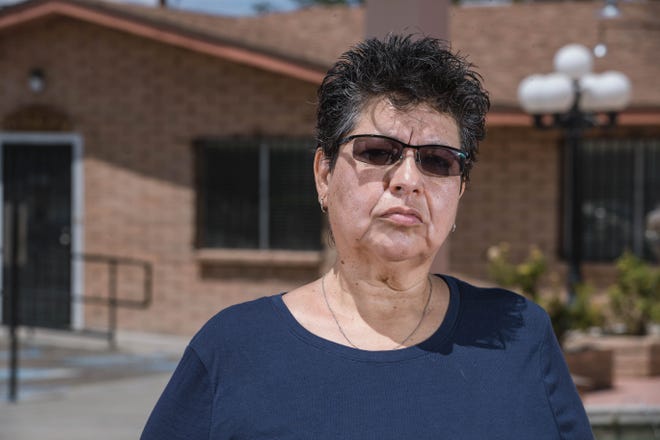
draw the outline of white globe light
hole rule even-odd
[[[518,98],[521,105],[525,111],[532,114],[555,113],[561,113],[569,110],[573,103],[573,83],[569,77],[560,73],[555,73],[546,75],[533,75],[526,78],[520,83],[518,90]]]
[[[593,51],[594,55],[598,58],[600,58],[604,57],[607,53],[607,48],[606,44],[602,43],[598,43],[594,48]]]
[[[608,92],[608,99],[603,109],[610,111],[621,110],[629,104],[631,96],[632,88],[629,78],[623,73],[615,71],[609,71],[602,74],[602,80]]]
[[[559,49],[554,58],[554,66],[556,71],[566,74],[573,79],[577,79],[591,71],[593,63],[593,58],[590,50],[585,46],[578,44],[570,44]]]
[[[538,108],[538,100],[539,90],[541,86],[539,82],[542,76],[537,74],[529,76],[523,79],[519,85],[517,95],[518,93],[518,100],[525,111],[529,113],[539,113]]]
[[[609,71],[598,75],[594,74],[586,75],[580,79],[580,87],[582,94],[580,102],[580,108],[585,111],[619,111],[626,107],[630,100],[631,92],[631,85],[629,80],[624,74],[614,71]]]

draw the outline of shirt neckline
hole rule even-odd
[[[414,346],[401,349],[377,351],[363,350],[343,345],[323,338],[309,331],[299,323],[290,311],[282,299],[283,293],[271,297],[271,302],[291,332],[306,343],[328,353],[355,360],[371,362],[398,362],[423,356],[439,351],[440,347],[448,341],[453,333],[458,317],[460,305],[459,289],[455,279],[446,275],[436,275],[445,281],[449,289],[450,294],[448,307],[443,320],[439,327],[429,338]]]

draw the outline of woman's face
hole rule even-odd
[[[454,222],[462,189],[461,176],[441,177],[421,173],[415,161],[415,150],[405,149],[402,161],[386,166],[375,166],[355,160],[352,155],[353,142],[340,146],[334,169],[330,172],[328,162],[318,150],[315,165],[317,190],[327,206],[330,224],[340,258],[350,253],[359,256],[381,258],[388,261],[413,260],[419,262],[432,259],[448,235]],[[448,115],[439,113],[425,104],[399,111],[383,98],[373,102],[363,110],[351,134],[376,134],[391,137],[410,145],[437,144],[460,148],[460,138],[456,122]]]

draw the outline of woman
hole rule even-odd
[[[231,307],[214,316],[193,339],[146,425],[142,439],[592,439],[591,429],[545,312],[519,295],[498,289],[480,289],[451,277],[428,275],[434,256],[454,228],[457,208],[477,152],[477,142],[483,138],[488,98],[471,66],[434,39],[391,36],[383,41],[367,40],[347,53],[330,69],[319,90],[318,144],[313,168],[321,209],[327,213],[338,257],[332,269],[318,280],[290,292]]]

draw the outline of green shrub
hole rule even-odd
[[[653,268],[647,263],[630,252],[626,252],[616,261],[617,277],[615,284],[608,289],[610,304],[612,310],[616,316],[620,318],[625,326],[627,333],[635,335],[643,335],[647,333],[649,323],[653,322],[660,323],[660,269]]]
[[[497,285],[517,291],[542,306],[550,316],[555,334],[558,340],[562,342],[567,331],[573,329],[585,329],[602,325],[604,321],[604,316],[600,308],[596,307],[591,300],[593,293],[593,288],[584,284],[577,287],[575,298],[570,302],[556,291],[541,295],[539,289],[540,280],[547,270],[546,258],[538,247],[532,246],[526,259],[517,265],[510,262],[509,252],[510,248],[507,242],[488,248],[488,274]]]
[[[522,294],[536,301],[538,296],[538,286],[540,277],[546,272],[546,261],[544,255],[538,248],[534,246],[530,248],[529,255],[525,261],[517,265],[515,265],[509,262],[509,253],[510,247],[506,242],[499,245],[493,246],[488,250],[488,257],[489,261],[488,270],[491,277],[497,284],[503,287],[519,289]]]

